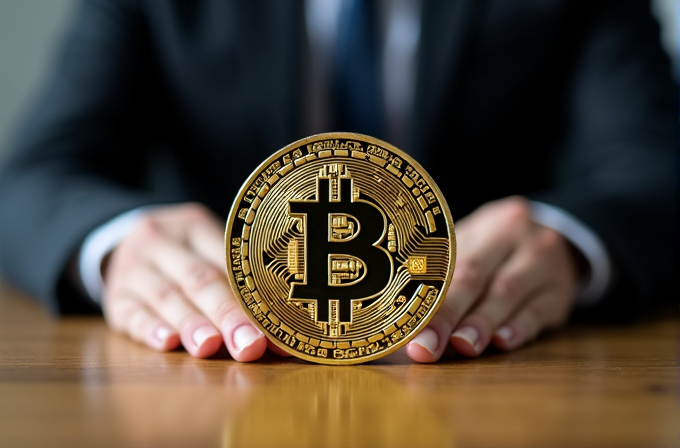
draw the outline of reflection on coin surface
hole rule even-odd
[[[420,165],[404,152],[378,139],[354,133],[329,133],[311,136],[288,145],[271,156],[246,181],[234,202],[226,225],[225,240],[227,273],[234,292],[249,317],[276,346],[302,359],[323,364],[355,364],[379,358],[406,344],[432,317],[441,303],[452,276],[455,262],[455,235],[450,211],[438,187]]]

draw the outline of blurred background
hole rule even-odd
[[[0,159],[2,158],[14,129],[34,96],[53,57],[53,53],[58,43],[75,5],[78,0],[0,0]],[[678,27],[680,20],[680,0],[652,0],[653,9],[662,26],[662,42],[675,62],[676,76],[680,81],[680,34]]]

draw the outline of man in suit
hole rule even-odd
[[[647,1],[398,1],[377,3],[384,19],[376,28],[383,61],[381,107],[385,112],[384,137],[418,159],[443,191],[456,221],[458,257],[453,281],[441,310],[405,349],[415,361],[434,362],[450,347],[464,356],[477,356],[491,345],[507,351],[521,346],[547,328],[559,326],[575,311],[634,317],[674,286],[676,235],[676,87]],[[223,272],[223,223],[238,189],[259,162],[288,143],[315,132],[362,129],[341,127],[328,100],[334,42],[340,41],[340,10],[319,12],[317,1],[172,1],[94,0],[82,3],[43,92],[20,131],[0,175],[0,267],[7,278],[31,292],[57,314],[102,310],[110,326],[160,351],[183,345],[192,356],[209,357],[224,343],[237,361],[256,361],[266,351],[266,338],[250,323],[233,298]]]

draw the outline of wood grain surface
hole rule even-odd
[[[353,366],[324,366],[270,356],[260,362],[244,364],[233,362],[225,351],[208,360],[193,359],[185,352],[157,353],[108,330],[101,316],[55,318],[48,315],[34,301],[6,286],[0,286],[0,447],[374,447],[581,447],[680,447],[678,318],[674,313],[635,324],[615,326],[571,325],[513,353],[488,352],[476,360],[452,356],[432,366],[413,363],[400,352],[374,362]]]

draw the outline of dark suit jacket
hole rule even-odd
[[[144,204],[192,200],[204,203],[225,217],[240,186],[259,162],[285,145],[304,136],[305,28],[302,1],[89,0],[80,5],[43,90],[19,132],[0,175],[0,268],[7,279],[25,288],[56,312],[83,312],[92,306],[65,281],[64,268],[90,230],[124,211]],[[615,283],[604,305],[611,312],[636,313],[675,282],[677,162],[676,155],[677,94],[668,60],[659,43],[659,30],[646,1],[508,0],[424,1],[411,140],[402,147],[422,163],[445,194],[456,220],[487,201],[518,193],[561,207],[582,220],[602,238],[615,264]]]

